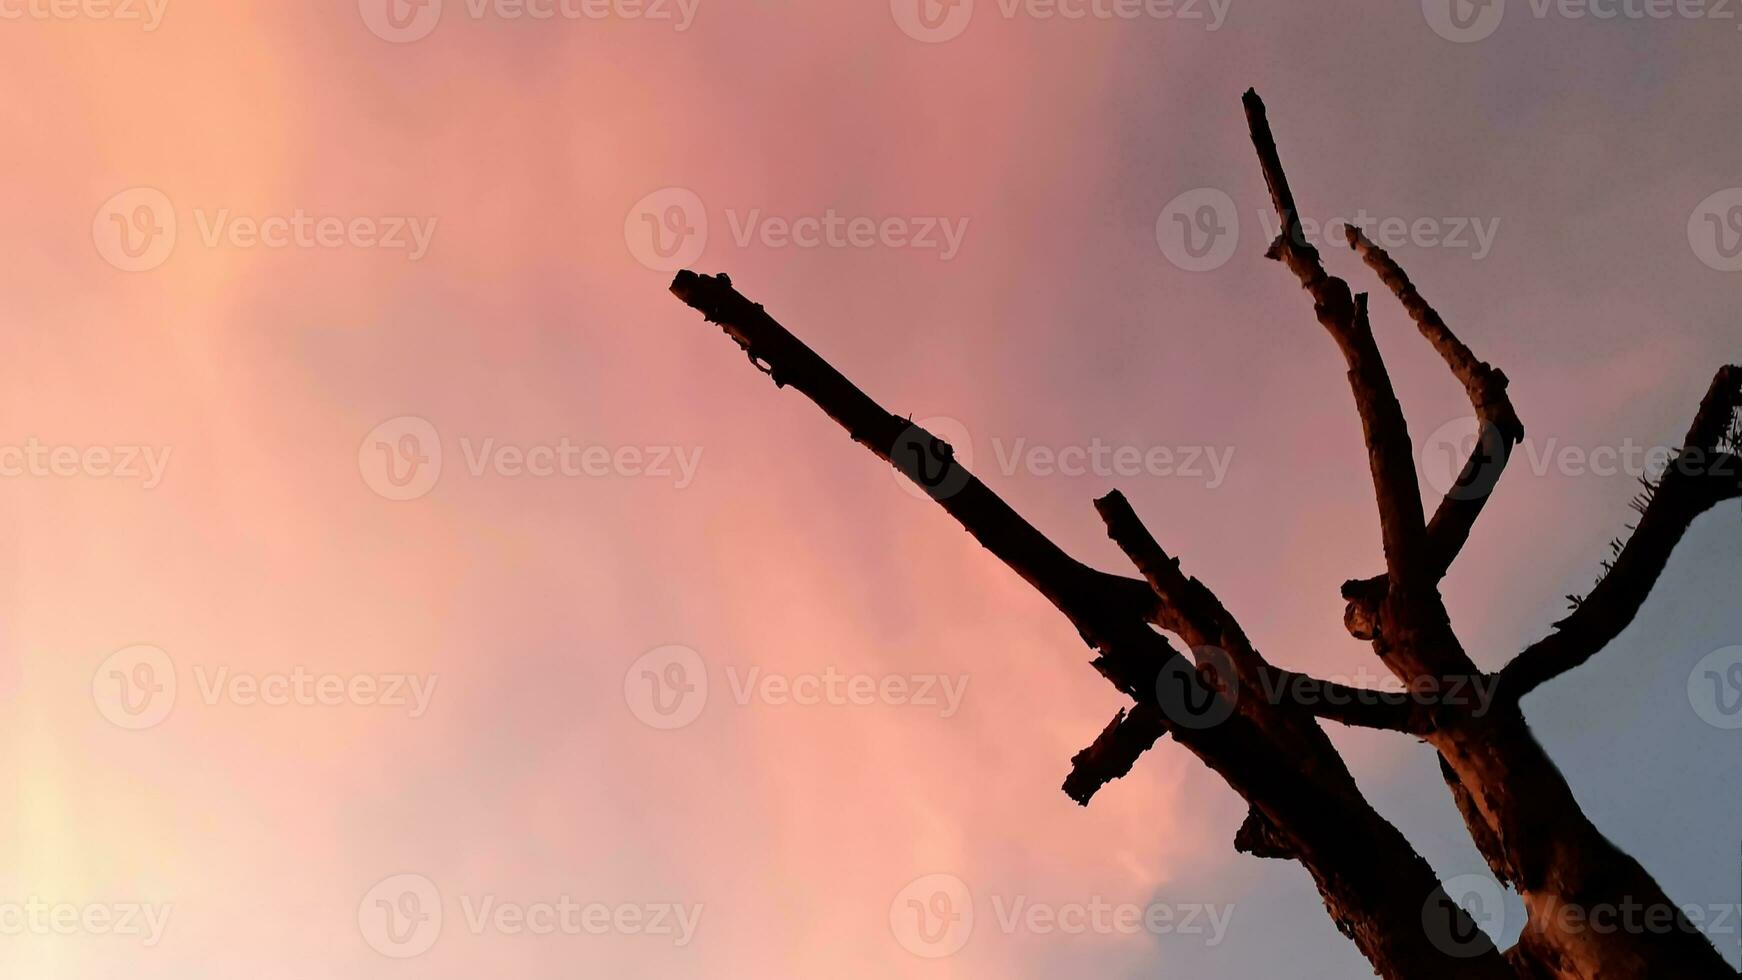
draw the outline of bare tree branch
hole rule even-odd
[[[1568,977],[1713,976],[1723,962],[1709,942],[1694,932],[1618,937],[1570,928],[1551,911],[1568,903],[1647,901],[1670,908],[1669,900],[1643,867],[1612,846],[1590,822],[1513,705],[1480,712],[1447,703],[1427,737],[1457,775],[1453,789],[1478,844],[1500,849],[1484,856],[1503,863],[1524,894],[1532,914],[1519,964],[1568,963]],[[1316,251],[1305,242],[1261,102],[1249,91],[1245,101],[1254,144],[1284,230],[1269,254],[1285,261],[1313,296],[1316,314],[1342,348],[1365,433],[1385,544],[1386,574],[1384,596],[1369,604],[1352,601],[1346,614],[1351,631],[1371,638],[1381,659],[1405,682],[1474,676],[1477,672],[1455,636],[1436,587],[1441,573],[1428,549],[1407,430],[1366,321],[1366,305],[1341,282],[1325,274]]]
[[[1163,691],[1183,691],[1186,701],[1223,699],[1140,615],[1129,591],[1108,599],[1094,590],[1109,579],[1067,556],[962,467],[941,440],[888,413],[734,288],[725,276],[707,277],[684,271],[673,281],[672,292],[724,329],[778,385],[791,385],[815,402],[862,444],[907,473],[978,540],[1056,605],[1100,653],[1093,665],[1139,705],[1091,746],[1085,774],[1071,783],[1079,791],[1136,754],[1135,747],[1115,747],[1157,727],[1163,717],[1176,740],[1221,776],[1288,840],[1288,849],[1312,875],[1333,919],[1386,978],[1512,978],[1512,972],[1491,942],[1467,958],[1442,950],[1420,927],[1420,897],[1444,893],[1432,871],[1396,829],[1371,809],[1315,720],[1291,711],[1175,716]],[[1461,926],[1481,935],[1460,911]],[[1134,714],[1140,719],[1131,729],[1119,730]]]
[[[1100,612],[1105,601],[1096,590],[1103,578],[1061,550],[956,461],[952,449],[943,441],[910,421],[885,410],[755,304],[734,290],[727,276],[702,276],[686,270],[677,274],[670,290],[730,335],[759,369],[770,375],[777,386],[792,385],[838,423],[857,442],[907,475],[989,550],[1080,626]]]
[[[1452,488],[1446,494],[1427,527],[1426,566],[1435,580],[1443,577],[1462,548],[1515,448],[1525,432],[1507,393],[1507,379],[1501,371],[1480,360],[1453,334],[1437,311],[1429,305],[1396,261],[1355,226],[1345,227],[1346,240],[1405,307],[1422,334],[1442,356],[1455,377],[1464,385],[1478,422],[1478,440]],[[1345,583],[1343,597],[1366,607],[1346,614],[1352,631],[1362,638],[1372,638],[1370,631],[1355,627],[1373,622],[1388,588],[1386,575]]]
[[[1297,860],[1311,875],[1334,922],[1386,978],[1639,979],[1733,975],[1714,947],[1681,915],[1647,871],[1597,830],[1526,723],[1516,697],[1592,656],[1632,620],[1691,520],[1719,501],[1742,496],[1741,370],[1720,370],[1671,469],[1641,503],[1641,524],[1586,603],[1500,673],[1501,698],[1421,703],[1411,694],[1383,694],[1317,680],[1269,665],[1212,591],[1180,570],[1117,492],[1096,502],[1111,536],[1143,574],[1142,581],[1089,568],[1057,547],[959,464],[947,443],[883,409],[720,277],[683,272],[672,291],[726,330],[762,372],[804,393],[860,442],[922,487],[971,534],[1063,612],[1097,654],[1091,665],[1133,700],[1073,762],[1064,790],[1084,803],[1166,734],[1221,776],[1250,806],[1234,842],[1244,853]],[[1474,358],[1386,253],[1351,229],[1348,241],[1391,289],[1467,391],[1485,432],[1500,442],[1467,461],[1458,487],[1426,522],[1407,427],[1368,321],[1367,297],[1325,272],[1317,250],[1306,241],[1261,100],[1248,90],[1244,99],[1252,139],[1283,230],[1268,255],[1284,261],[1313,299],[1315,314],[1342,350],[1367,449],[1387,567],[1382,577],[1345,583],[1350,630],[1373,639],[1376,652],[1405,683],[1478,678],[1450,624],[1436,587],[1467,538],[1498,472],[1523,434],[1500,372]],[[1483,857],[1524,896],[1528,917],[1519,943],[1503,956],[1454,902],[1402,835],[1370,807],[1318,722],[1322,719],[1417,734],[1436,748],[1454,801]],[[1619,932],[1577,927],[1560,910],[1622,907],[1626,902],[1675,913],[1669,931]],[[1193,653],[1195,668],[1156,629],[1176,634]]]
[[[1404,732],[1424,732],[1428,721],[1413,710],[1415,702],[1406,694],[1353,687],[1277,668],[1256,652],[1239,624],[1210,589],[1195,578],[1188,578],[1179,570],[1179,559],[1168,555],[1142,523],[1124,495],[1115,490],[1095,502],[1113,540],[1143,574],[1159,601],[1157,624],[1177,634],[1192,651],[1216,650],[1227,653],[1241,685],[1240,703],[1249,705],[1255,696],[1264,704],[1295,709],[1347,725]]]
[[[1349,685],[1267,665],[1270,675],[1266,682],[1270,690],[1283,692],[1280,702],[1318,718],[1348,726],[1420,735],[1429,734],[1435,723],[1433,698]]]
[[[1140,703],[1128,713],[1122,709],[1091,745],[1072,758],[1072,770],[1062,786],[1066,794],[1085,807],[1097,791],[1108,783],[1129,773],[1140,756],[1167,733],[1166,722],[1158,707],[1152,704]]]
[[[1326,273],[1316,248],[1307,242],[1261,99],[1250,89],[1243,98],[1250,133],[1282,230],[1267,254],[1284,262],[1312,297],[1317,318],[1337,343],[1347,364],[1349,382],[1362,423],[1379,512],[1387,573],[1393,586],[1411,594],[1426,576],[1422,544],[1425,524],[1407,424],[1367,321],[1365,295],[1353,296],[1346,282]]]
[[[1557,630],[1528,647],[1502,669],[1500,689],[1513,702],[1547,681],[1586,662],[1614,639],[1633,619],[1651,591],[1675,547],[1694,519],[1719,503],[1742,496],[1742,460],[1720,446],[1732,431],[1734,413],[1742,403],[1742,368],[1727,365],[1717,372],[1680,450],[1648,497],[1633,534],[1611,563],[1609,571],[1569,616],[1555,624]]]

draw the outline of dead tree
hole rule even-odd
[[[1425,515],[1405,420],[1369,325],[1368,299],[1325,271],[1318,251],[1305,238],[1261,100],[1250,90],[1243,99],[1249,129],[1282,232],[1266,254],[1291,270],[1312,299],[1315,316],[1342,352],[1365,439],[1382,534],[1384,571],[1342,584],[1346,625],[1404,685],[1402,693],[1351,688],[1278,668],[1260,654],[1220,599],[1163,550],[1117,490],[1094,502],[1111,538],[1131,560],[1140,578],[1098,571],[1069,556],[957,462],[945,442],[882,407],[720,276],[680,272],[670,288],[678,297],[724,330],[775,383],[799,390],[866,448],[907,474],[976,539],[1058,608],[1095,652],[1093,667],[1133,701],[1075,758],[1063,788],[1080,803],[1128,772],[1139,755],[1168,735],[1214,770],[1250,805],[1233,843],[1244,854],[1299,862],[1312,877],[1333,920],[1385,978],[1558,978],[1596,980],[1730,977],[1736,975],[1641,865],[1600,834],[1527,726],[1518,702],[1524,694],[1595,656],[1632,620],[1692,520],[1742,492],[1736,413],[1742,406],[1742,368],[1720,368],[1670,466],[1639,500],[1637,525],[1588,597],[1496,674],[1483,674],[1460,645],[1438,590],[1524,430],[1507,394],[1507,379],[1458,339],[1389,255],[1352,227],[1347,242],[1399,301],[1466,391],[1482,428],[1480,443],[1431,519]],[[1503,952],[1452,902],[1426,860],[1368,804],[1320,725],[1320,719],[1414,736],[1437,749],[1442,775],[1479,851],[1497,877],[1522,895],[1529,919],[1517,945]],[[1649,908],[1638,928],[1594,928],[1592,912]],[[1176,636],[1192,655],[1177,652],[1164,634]],[[1489,690],[1486,700],[1453,694]]]

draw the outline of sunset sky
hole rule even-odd
[[[1117,488],[1279,665],[1375,685],[1383,668],[1342,626],[1341,581],[1382,571],[1371,485],[1342,361],[1289,272],[1262,257],[1273,227],[1238,96],[1259,90],[1305,215],[1397,232],[1394,254],[1476,354],[1504,369],[1528,436],[1443,590],[1462,640],[1480,666],[1496,669],[1560,618],[1625,530],[1638,462],[1682,436],[1713,373],[1742,348],[1742,130],[1735,124],[1742,18],[1598,16],[1525,0],[1448,11],[1442,2],[911,0],[373,0],[275,4],[212,0],[0,0],[0,779],[0,976],[22,980],[383,980],[751,978],[1354,978],[1370,973],[1298,866],[1234,853],[1244,803],[1185,750],[1164,742],[1082,809],[1058,789],[1071,760],[1127,702],[1087,665],[1092,653],[1057,611],[793,390],[777,390],[726,337],[666,291],[675,267],[722,273],[894,413],[930,421],[1014,507],[1083,561],[1129,573],[1090,502]],[[1528,699],[1527,715],[1595,822],[1687,906],[1728,911],[1712,938],[1738,963],[1742,719],[1699,700],[1704,672],[1742,678],[1742,515],[1733,502],[1697,521],[1640,617],[1604,655]],[[1447,879],[1486,875],[1424,744],[1329,726],[1369,796]],[[1352,252],[1326,245],[1327,264],[1373,298],[1374,326],[1415,435],[1429,496],[1470,411],[1461,387]],[[903,925],[905,910],[959,886],[973,910],[947,951]],[[1056,927],[1102,904],[1151,916],[1141,929]],[[546,936],[518,926],[578,906]]]

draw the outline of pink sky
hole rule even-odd
[[[1716,270],[1688,228],[1702,202],[1739,184],[1732,23],[1540,18],[1518,0],[1491,37],[1460,44],[1435,34],[1419,5],[1231,3],[1221,24],[1175,18],[1045,20],[982,0],[959,37],[925,44],[903,32],[901,5],[701,0],[685,30],[646,15],[522,20],[448,0],[429,36],[398,44],[371,31],[371,1],[278,5],[169,0],[159,23],[51,15],[21,0],[0,7],[0,155],[1,447],[44,455],[2,478],[0,771],[17,790],[0,812],[0,975],[23,978],[948,977],[1355,975],[1361,966],[1296,868],[1233,854],[1242,804],[1188,755],[1164,744],[1084,810],[1058,791],[1069,761],[1122,706],[1065,620],[797,394],[775,390],[725,337],[671,297],[636,220],[681,198],[707,214],[693,267],[732,279],[893,412],[956,420],[986,481],[1075,555],[1123,572],[1089,501],[1116,486],[1279,664],[1355,679],[1378,664],[1341,630],[1337,584],[1377,570],[1378,539],[1359,437],[1337,355],[1285,270],[1263,260],[1262,189],[1237,99],[1247,85],[1264,94],[1304,210],[1321,218],[1430,219],[1440,239],[1395,252],[1474,350],[1506,369],[1536,452],[1659,444],[1680,434],[1716,366],[1737,359],[1737,273]],[[1734,510],[1704,518],[1636,630],[1582,675],[1530,707],[1595,818],[1688,903],[1735,903],[1736,733],[1702,723],[1683,688],[1696,661],[1742,639],[1733,562],[1742,532]],[[1570,473],[1515,465],[1445,589],[1467,647],[1492,667],[1544,630],[1622,530],[1631,477]],[[1481,869],[1420,746],[1333,731],[1375,798],[1448,877]],[[702,906],[695,935],[523,935],[468,920],[486,900],[521,908],[564,898],[622,908]],[[1419,440],[1469,414],[1459,389],[1387,296],[1374,296],[1376,326]],[[1063,934],[1000,921],[1018,899],[1030,906],[1232,907],[1226,933]],[[954,956],[917,957],[889,916],[910,881],[941,872],[972,892],[975,930]],[[791,704],[740,690],[750,672],[787,681],[824,674],[962,684],[959,704]],[[1169,202],[1202,187],[1227,194],[1241,234],[1225,264],[1187,272],[1156,241]],[[359,917],[380,882],[408,873],[438,889],[444,922],[427,952],[396,960]],[[642,656],[674,644],[701,658],[710,690],[692,723],[661,731],[632,709]],[[297,675],[433,684],[426,704],[264,704],[214,681]],[[162,937],[6,931],[6,907],[35,899],[89,908],[172,906]],[[112,723],[105,678],[136,644],[163,651],[178,685],[166,717],[139,731]],[[1097,445],[1175,452],[1167,473],[1057,475],[1028,453]],[[411,430],[437,434],[440,480],[406,501],[369,458]],[[173,247],[130,272],[112,221],[162,200],[174,217]],[[766,220],[876,219],[873,244],[793,246]],[[333,244],[253,242],[249,221],[342,218]],[[567,447],[572,471],[538,478],[485,451]],[[92,473],[91,446],[160,460],[158,477]],[[1442,240],[1465,218],[1494,231],[1484,253]],[[1359,289],[1379,288],[1344,250],[1328,260]],[[53,448],[78,447],[77,473],[56,474]]]

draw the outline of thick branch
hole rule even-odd
[[[1742,463],[1734,453],[1721,451],[1721,443],[1730,431],[1735,410],[1742,405],[1742,368],[1727,365],[1717,373],[1682,447],[1649,497],[1634,533],[1615,558],[1608,572],[1570,615],[1556,624],[1556,631],[1528,647],[1501,671],[1500,691],[1513,702],[1550,679],[1589,661],[1632,621],[1658,579],[1677,543],[1695,518],[1721,502],[1742,496]]]

